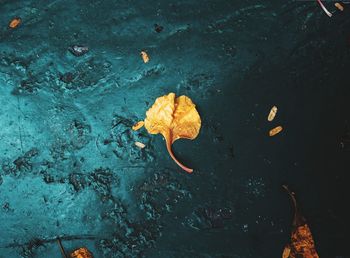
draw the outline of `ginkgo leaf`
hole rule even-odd
[[[195,139],[199,133],[201,125],[201,120],[199,115],[192,100],[186,96],[182,96],[175,98],[175,93],[168,93],[170,94],[157,98],[152,107],[146,112],[145,127],[150,134],[157,134],[159,133],[163,135],[165,139],[168,152],[174,161],[184,170],[189,173],[193,172],[193,170],[185,166],[177,160],[172,151],[171,145],[177,140],[182,138],[191,139]]]
[[[296,199],[293,192],[291,192],[287,186],[283,184],[283,187],[288,193],[293,203],[294,211],[294,216],[291,237],[291,242],[285,248],[282,255],[282,258],[294,258],[298,257],[305,258],[319,258],[316,250],[314,241],[309,227],[306,223],[305,218],[301,215],[296,202]]]

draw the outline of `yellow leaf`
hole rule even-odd
[[[87,248],[83,247],[81,248],[80,248],[76,250],[72,253],[70,255],[71,258],[93,258],[92,254],[90,252]]]
[[[144,125],[144,121],[140,121],[138,122],[134,125],[132,126],[132,130],[136,131],[143,127]]]
[[[199,133],[201,125],[201,120],[199,115],[192,100],[186,96],[182,96],[175,98],[175,93],[168,93],[170,94],[157,98],[152,107],[146,112],[145,127],[150,134],[157,134],[159,133],[163,135],[166,141],[167,150],[174,161],[184,170],[189,173],[193,172],[193,170],[185,166],[178,161],[172,152],[171,145],[177,140],[181,138],[191,139],[195,139]]]

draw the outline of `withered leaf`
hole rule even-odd
[[[174,142],[180,138],[195,139],[199,133],[201,125],[201,120],[199,115],[192,100],[186,96],[182,96],[175,98],[175,93],[168,93],[170,94],[157,98],[152,107],[146,112],[145,127],[150,134],[156,134],[161,133],[165,139],[168,152],[174,161],[184,170],[189,173],[193,172],[193,170],[185,166],[177,160],[172,151],[171,147]]]
[[[81,248],[80,248],[71,253],[70,256],[72,258],[93,258],[92,254],[91,253],[87,248],[83,247]]]
[[[294,216],[291,235],[291,240],[290,244],[287,244],[282,254],[282,258],[295,258],[299,257],[304,258],[319,258],[318,254],[317,254],[314,241],[309,227],[306,223],[305,219],[299,212],[295,197],[293,192],[291,192],[287,186],[283,184],[283,187],[288,193],[293,203],[294,211]]]

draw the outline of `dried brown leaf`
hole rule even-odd
[[[306,223],[305,219],[299,212],[294,193],[290,191],[287,186],[283,186],[288,193],[292,200],[294,209],[294,213],[293,226],[291,236],[291,240],[290,244],[285,247],[282,257],[285,258],[293,258],[297,257],[306,258],[319,258],[316,250],[314,241],[309,227]],[[286,250],[289,247],[290,251]]]

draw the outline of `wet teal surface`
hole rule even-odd
[[[347,246],[349,223],[345,204],[349,202],[346,177],[350,168],[350,106],[349,69],[350,16],[346,5],[343,13],[337,12],[330,2],[326,5],[335,13],[330,20],[315,2],[287,1],[145,1],[8,1],[0,0],[0,165],[0,257],[62,257],[55,238],[60,237],[67,252],[85,245],[98,257],[281,257],[283,247],[289,240],[292,216],[290,201],[280,185],[287,183],[296,193],[304,214],[312,230],[320,257],[349,257]],[[161,135],[149,135],[144,129],[134,133],[129,127],[141,119],[156,97],[170,92],[189,96],[196,104],[202,119],[202,128],[197,140],[175,142],[174,150],[179,159],[195,170],[191,176],[180,170],[167,154]],[[67,50],[73,45],[89,46],[89,52],[78,58]],[[267,114],[274,104],[280,108],[274,122],[267,122]],[[13,17],[22,17],[22,24],[12,31],[6,26]],[[285,131],[273,138],[268,137],[268,130],[281,124]],[[143,63],[139,53],[145,49],[151,58],[148,64]],[[142,150],[133,145],[135,141],[143,142],[147,147]],[[154,23],[165,27],[159,34],[154,29]]]

